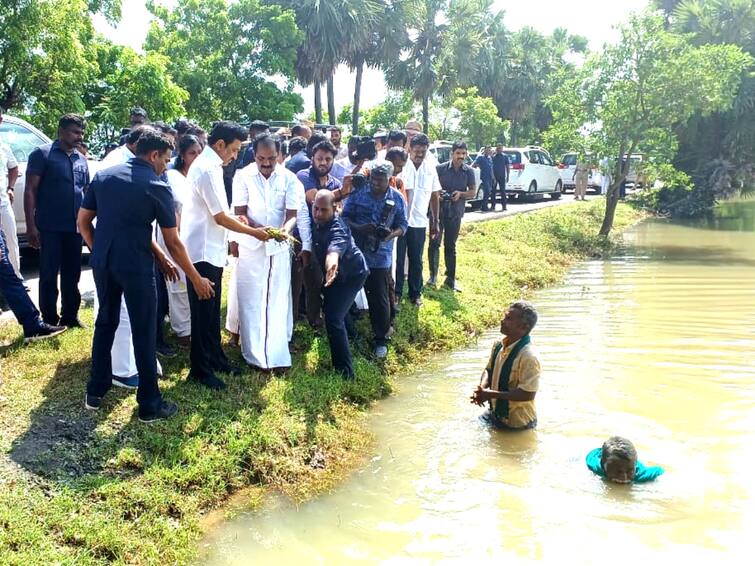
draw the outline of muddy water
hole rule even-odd
[[[489,430],[477,420],[480,410],[467,402],[496,334],[481,339],[479,348],[450,355],[426,371],[400,380],[400,393],[375,405],[370,425],[377,439],[374,458],[336,491],[296,508],[287,500],[273,499],[261,511],[242,514],[210,535],[203,564],[391,564],[486,563],[621,564],[649,559],[649,564],[708,563],[722,557],[726,564],[751,563],[755,544],[755,203],[722,208],[715,219],[690,226],[655,220],[641,225],[626,235],[627,247],[619,259],[585,262],[574,269],[563,286],[538,293],[535,299],[542,319],[532,336],[542,356],[544,371],[537,400],[539,429],[510,434]],[[642,460],[665,466],[667,473],[654,483],[630,486],[608,485],[585,469],[584,455],[611,434],[622,434],[634,440]]]

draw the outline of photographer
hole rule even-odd
[[[430,271],[429,285],[436,286],[439,266],[440,246],[443,241],[444,247],[444,256],[446,267],[446,278],[443,285],[460,293],[460,289],[456,284],[455,274],[456,270],[456,242],[458,237],[467,199],[472,198],[476,195],[476,181],[473,169],[464,163],[468,154],[466,143],[457,140],[452,146],[452,156],[451,160],[436,167],[438,176],[442,190],[440,207],[439,228],[436,236],[431,238],[429,243],[428,256]]]
[[[345,204],[342,216],[352,231],[357,245],[365,257],[370,273],[364,285],[369,306],[369,314],[375,338],[375,356],[381,359],[386,357],[392,307],[389,295],[393,245],[393,239],[401,236],[406,232],[407,224],[404,200],[400,193],[388,185],[393,172],[393,167],[389,162],[372,166],[369,179],[369,187],[352,193]]]
[[[375,143],[372,139],[366,136],[352,136],[348,143],[348,153],[346,157],[335,162],[333,166],[332,173],[339,181],[343,182],[346,177],[357,173],[361,170],[365,163],[375,159],[377,155]]]

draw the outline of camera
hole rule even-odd
[[[382,210],[380,220],[376,227],[375,233],[370,239],[371,248],[373,252],[377,252],[385,239],[392,231],[387,225],[392,212],[396,205],[395,201],[391,199],[387,199]]]
[[[367,185],[367,176],[361,173],[357,173],[352,176],[352,188],[355,190],[363,188]]]
[[[377,153],[375,142],[373,139],[366,137],[362,137],[357,143],[355,152],[352,154],[355,161],[366,160],[375,160]]]
[[[452,200],[452,193],[444,191],[441,194],[441,202],[446,203],[451,202]]]

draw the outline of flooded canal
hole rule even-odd
[[[517,433],[491,431],[478,421],[480,410],[468,401],[497,333],[483,337],[476,349],[451,354],[417,375],[400,378],[398,394],[375,405],[369,426],[376,437],[374,458],[335,491],[297,508],[285,499],[273,499],[259,512],[243,513],[209,535],[203,565],[321,564],[431,564],[484,563],[623,564],[647,559],[651,562],[748,564],[755,550],[755,228],[755,203],[723,206],[713,220],[687,225],[661,221],[645,222],[627,234],[625,252],[611,261],[588,261],[574,268],[564,285],[537,293],[533,299],[541,315],[533,335],[544,369],[537,398],[539,429]],[[583,457],[613,433],[633,439],[643,462],[665,466],[666,474],[654,483],[627,486],[607,484],[586,470]]]

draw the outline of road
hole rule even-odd
[[[567,204],[573,202],[573,197],[570,193],[558,200],[553,200],[547,197],[542,201],[523,203],[510,203],[506,211],[500,211],[483,213],[478,211],[467,211],[462,222],[468,223],[492,220],[545,208]],[[30,295],[34,302],[38,304],[38,287],[39,277],[37,255],[33,252],[25,254],[22,260],[22,273],[30,290]],[[95,291],[95,287],[91,269],[87,267],[83,267],[79,286],[84,303],[92,304]],[[11,321],[15,320],[12,313],[8,311],[0,314],[0,322]],[[596,195],[588,195],[587,199],[603,198]]]

